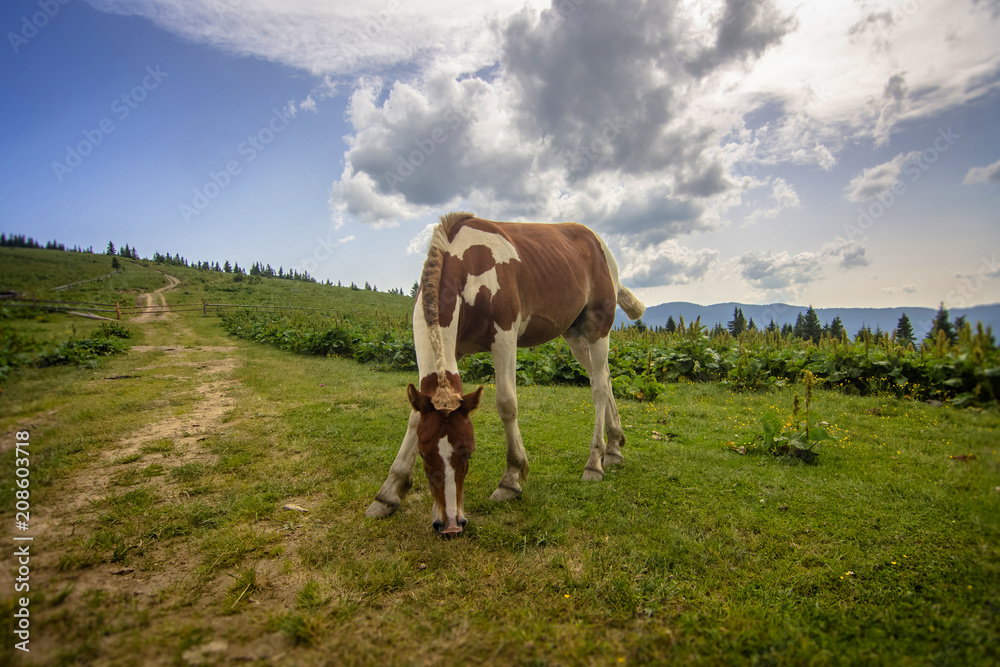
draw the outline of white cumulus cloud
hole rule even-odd
[[[906,164],[920,156],[920,151],[913,151],[899,154],[890,161],[865,169],[850,180],[844,191],[845,196],[849,201],[856,202],[866,201],[890,190],[899,183],[901,174]]]

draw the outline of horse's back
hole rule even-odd
[[[467,278],[462,282],[464,294],[483,294],[462,310],[463,328],[470,330],[470,338],[492,337],[485,319],[493,320],[501,330],[509,330],[516,320],[519,328],[516,342],[521,346],[535,346],[562,335],[584,316],[600,322],[600,329],[609,329],[614,318],[616,281],[611,275],[603,243],[588,227],[575,223],[519,223],[497,222],[470,217],[454,222],[447,231],[452,248],[461,258]],[[477,285],[475,276],[486,276],[497,281],[489,286],[489,296],[480,286],[470,291],[468,285]]]

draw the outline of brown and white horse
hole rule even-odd
[[[516,348],[535,346],[562,335],[590,378],[595,409],[595,428],[583,480],[602,480],[605,466],[621,462],[624,436],[611,388],[608,360],[609,337],[618,304],[632,320],[641,316],[645,308],[632,292],[619,284],[617,265],[606,244],[593,232],[580,224],[500,223],[479,219],[469,213],[451,213],[442,217],[432,236],[413,318],[414,340],[420,379],[419,388],[409,384],[408,395],[412,408],[405,437],[385,481],[365,515],[382,518],[394,512],[411,486],[416,454],[422,457],[433,500],[433,527],[442,534],[458,534],[466,523],[463,511],[463,483],[475,445],[470,413],[478,407],[483,387],[464,396],[457,360],[466,354],[491,351],[496,373],[496,405],[505,429],[507,444],[506,469],[491,500],[507,500],[521,493],[521,481],[528,477],[528,462],[517,423]]]

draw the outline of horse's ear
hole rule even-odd
[[[423,413],[431,409],[431,398],[428,396],[422,393],[411,383],[410,383],[407,388],[408,399],[413,409],[418,412]]]
[[[484,387],[480,385],[477,390],[466,395],[462,399],[462,407],[469,413],[470,413],[478,408]]]

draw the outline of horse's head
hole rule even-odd
[[[475,447],[474,435],[470,415],[478,406],[483,390],[482,386],[463,397],[456,392],[443,400],[438,394],[434,396],[421,392],[411,383],[408,387],[408,397],[412,407],[420,414],[417,429],[418,450],[423,462],[434,503],[432,514],[434,529],[444,535],[452,535],[460,533],[467,522],[463,513],[463,489],[470,459]]]

